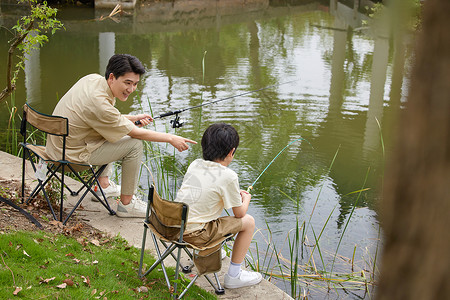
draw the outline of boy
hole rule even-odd
[[[203,159],[198,159],[191,163],[186,173],[181,187],[175,201],[183,202],[189,205],[188,221],[184,237],[184,241],[196,244],[200,243],[207,244],[217,238],[222,237],[230,233],[234,234],[238,233],[234,243],[229,270],[225,277],[224,284],[225,288],[236,288],[258,284],[263,276],[259,273],[242,270],[241,267],[251,242],[255,226],[254,218],[246,213],[252,196],[247,192],[239,189],[238,175],[227,167],[233,159],[236,149],[239,144],[239,136],[236,130],[230,125],[223,123],[218,123],[210,126],[206,129],[201,142],[203,153]],[[224,209],[232,208],[234,216],[220,217]]]

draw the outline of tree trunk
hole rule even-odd
[[[415,62],[406,109],[400,121],[400,128],[394,153],[387,167],[381,217],[385,235],[385,245],[382,258],[380,279],[376,299],[450,299],[450,115],[450,0],[426,0],[424,4],[423,19],[423,30],[418,39]]]

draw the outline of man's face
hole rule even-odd
[[[114,96],[121,101],[126,101],[129,95],[134,92],[140,79],[140,75],[133,72],[128,72],[123,75],[116,78],[114,76],[111,72],[107,81],[110,88]]]

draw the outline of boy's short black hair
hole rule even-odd
[[[203,153],[203,158],[210,161],[223,160],[230,152],[233,148],[237,148],[239,144],[239,137],[238,133],[234,127],[228,124],[224,123],[216,123],[209,126],[204,133],[201,142]]]
[[[145,69],[139,59],[134,56],[127,54],[116,54],[111,57],[106,68],[105,77],[108,80],[110,74],[112,73],[116,79],[128,72],[133,72],[141,76],[145,73]]]

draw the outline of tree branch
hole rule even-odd
[[[11,45],[8,51],[7,75],[7,86],[4,90],[0,92],[0,103],[4,101],[15,89],[15,85],[12,84],[12,80],[13,56],[14,52],[19,44],[26,38],[32,28],[33,28],[34,22],[33,20],[28,26],[24,34],[23,34],[15,39],[13,43]]]
[[[0,253],[0,257],[2,258],[3,263],[7,269],[11,272],[13,281],[14,287],[16,287],[16,284],[13,271],[11,270],[5,262],[3,258],[3,254]]]

